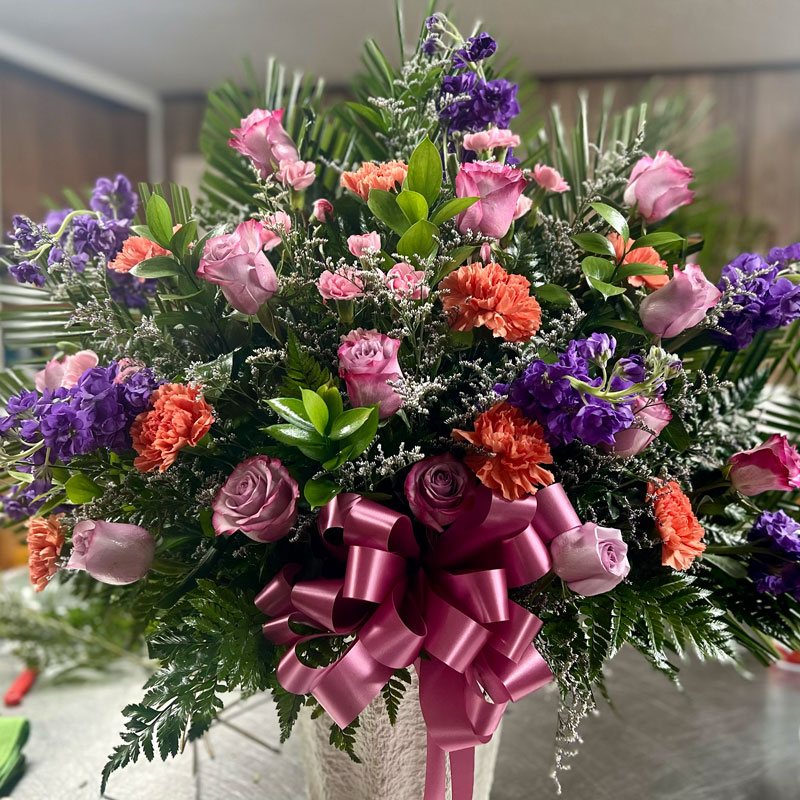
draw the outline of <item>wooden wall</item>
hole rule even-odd
[[[98,176],[124,173],[135,182],[147,178],[147,135],[145,114],[98,98],[0,61],[0,195],[2,199],[0,236],[7,229],[12,213],[24,213],[35,219],[41,218],[45,209],[43,198],[49,196],[59,203],[64,186],[79,190],[90,188]]]

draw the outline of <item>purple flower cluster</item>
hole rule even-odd
[[[29,260],[25,260],[17,264],[11,264],[9,267],[9,273],[15,278],[18,283],[28,283],[40,288],[44,286],[46,278],[37,264]]]
[[[786,326],[800,317],[800,285],[778,275],[781,267],[777,264],[769,264],[758,254],[744,253],[722,269],[722,280],[717,286],[723,292],[727,289],[726,278],[734,289],[733,302],[743,308],[724,312],[718,323],[727,333],[714,332],[715,336],[726,349],[733,350],[748,347],[757,332]],[[776,254],[772,250],[770,260]]]
[[[761,546],[768,547],[775,555],[755,553],[750,562],[749,575],[759,592],[769,592],[776,595],[786,593],[791,594],[800,601],[800,524],[784,512],[780,511],[763,511],[748,535],[749,541],[757,543]]]
[[[521,409],[525,415],[543,426],[545,439],[552,445],[568,444],[577,438],[589,445],[613,444],[617,433],[630,427],[634,423],[633,396],[616,403],[589,395],[581,395],[568,378],[573,377],[593,386],[600,386],[603,378],[590,375],[590,364],[605,364],[613,355],[616,345],[615,338],[602,334],[594,333],[587,339],[571,341],[567,350],[551,365],[540,359],[532,362],[521,375],[510,384],[497,384],[494,389],[501,394],[506,394],[510,404]],[[622,391],[634,383],[614,375],[609,386],[612,391]]]
[[[800,262],[800,242],[781,248],[776,247],[769,250],[767,261],[770,265],[777,265],[782,268],[786,268],[789,264],[793,263]]]
[[[445,76],[442,83],[439,114],[450,130],[465,131],[481,130],[490,125],[507,128],[511,120],[520,113],[520,107],[517,97],[518,85],[501,78],[487,81],[470,71]]]
[[[42,233],[39,226],[34,223],[31,219],[23,215],[14,215],[12,218],[12,229],[6,233],[10,239],[16,242],[22,251],[29,251],[34,250],[40,245],[42,237]]]
[[[109,294],[113,301],[129,308],[146,308],[150,297],[156,294],[158,279],[148,279],[142,280],[129,273],[121,273],[111,269],[107,270]]]
[[[119,364],[113,362],[107,367],[96,367],[85,371],[75,386],[44,391],[40,396],[37,392],[23,392],[10,400],[7,409],[8,414],[0,424],[0,435],[7,435],[12,430],[17,430],[22,440],[30,445],[42,441],[53,459],[66,463],[72,458],[102,448],[117,452],[129,450],[132,445],[129,430],[136,416],[148,408],[151,393],[159,384],[151,370],[144,369],[120,379]],[[40,449],[33,455],[33,466],[44,462],[45,450]]]
[[[497,43],[488,33],[482,32],[477,36],[471,37],[465,42],[465,47],[459,50],[454,54],[453,63],[456,68],[463,68],[489,57],[495,53],[497,48]]]
[[[98,178],[90,201],[90,208],[101,213],[108,218],[115,219],[132,220],[136,213],[138,202],[137,195],[132,190],[130,181],[126,176],[118,174],[114,180],[104,177]]]

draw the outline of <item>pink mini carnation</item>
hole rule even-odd
[[[298,191],[306,188],[314,182],[315,178],[315,166],[314,162],[308,161],[309,162],[286,160],[281,160],[277,174],[278,178],[284,186],[289,186]]]
[[[507,147],[518,147],[520,144],[520,137],[512,133],[510,130],[493,127],[486,130],[468,134],[464,136],[463,147],[468,150],[475,151],[489,150],[494,148]]]
[[[317,287],[322,297],[326,300],[350,300],[364,295],[364,284],[353,267],[343,267],[333,272],[326,270],[321,274],[317,282]]]
[[[98,355],[93,350],[83,350],[71,355],[66,355],[61,360],[53,359],[48,362],[44,369],[36,373],[35,380],[36,389],[41,393],[46,389],[70,388],[76,384],[85,370],[98,366]]]
[[[262,235],[264,249],[270,250],[282,243],[282,236],[288,233],[292,227],[291,219],[288,214],[282,211],[278,211],[266,219],[264,225],[264,230]]]
[[[570,190],[570,186],[556,169],[547,165],[537,164],[533,169],[533,173],[534,181],[541,187],[548,191],[558,193],[563,193]]]
[[[366,251],[370,250],[375,252],[379,252],[381,248],[381,242],[379,234],[374,231],[367,234],[361,235],[353,235],[347,238],[348,247],[352,255],[359,258],[366,254]]]
[[[385,279],[386,286],[395,292],[398,297],[406,297],[417,300],[426,298],[429,294],[429,290],[425,283],[425,273],[421,270],[415,270],[413,266],[404,262],[398,262],[388,272]]]

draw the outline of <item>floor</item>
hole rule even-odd
[[[743,680],[730,668],[714,664],[688,663],[683,676],[685,691],[679,694],[632,651],[623,651],[613,662],[608,684],[615,706],[583,722],[584,743],[570,770],[562,775],[563,799],[574,800],[794,800],[800,798],[800,674],[778,669],[754,672],[752,680]],[[268,699],[260,697],[230,706],[204,740],[189,747],[184,755],[170,762],[139,763],[113,775],[106,796],[110,800],[296,800],[304,796],[301,757],[295,740],[280,748],[273,710]],[[25,749],[29,768],[13,792],[13,800],[98,800],[99,773],[121,727],[120,710],[125,703],[138,700],[142,674],[121,670],[90,682],[56,686],[41,679],[18,710],[32,720],[32,735]],[[550,777],[556,697],[546,689],[509,709],[504,727],[492,800],[548,800],[557,796]],[[0,658],[0,686],[8,686],[19,668],[9,657]]]

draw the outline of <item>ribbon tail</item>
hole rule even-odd
[[[427,739],[426,770],[424,800],[446,800],[446,754],[428,734]]]
[[[472,800],[473,796],[475,760],[475,747],[471,747],[460,750],[450,752],[450,765],[452,788],[452,800]]]

